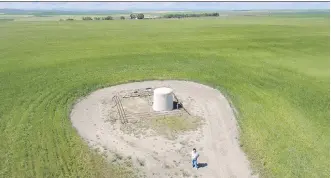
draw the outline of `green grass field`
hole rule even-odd
[[[104,159],[90,150],[71,125],[69,115],[71,107],[77,99],[99,88],[131,81],[157,79],[182,79],[195,81],[215,87],[228,96],[239,112],[238,119],[241,131],[241,143],[255,169],[263,177],[330,177],[329,140],[329,82],[330,78],[329,51],[329,18],[321,17],[302,18],[264,17],[239,17],[237,18],[170,20],[122,21],[26,22],[0,22],[0,161],[0,177],[115,177],[124,177],[130,173],[120,167],[105,163]]]

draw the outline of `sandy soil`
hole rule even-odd
[[[133,166],[142,169],[145,177],[161,177],[159,178],[180,177],[227,178],[237,177],[241,178],[254,177],[250,168],[249,163],[244,153],[241,149],[238,142],[238,129],[236,119],[234,115],[233,110],[227,100],[219,91],[207,86],[192,82],[168,80],[170,81],[152,81],[129,83],[101,89],[80,100],[73,108],[71,115],[71,120],[78,133],[83,137],[92,148],[99,148],[106,152],[119,154],[124,158],[131,158]],[[202,118],[200,127],[193,131],[189,131],[177,134],[176,138],[170,139],[158,134],[154,130],[147,127],[141,127],[141,124],[144,120],[139,121],[138,117],[134,118],[135,114],[146,113],[151,108],[150,101],[134,98],[123,99],[123,106],[128,116],[129,123],[124,125],[119,120],[111,119],[116,117],[116,110],[112,101],[112,97],[117,93],[124,90],[153,87],[171,87],[179,100],[181,100],[186,110],[192,115]],[[192,168],[190,155],[192,148],[196,148],[200,154],[199,161],[201,167],[197,170]]]

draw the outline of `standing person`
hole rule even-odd
[[[194,166],[197,170],[198,169],[198,165],[197,160],[199,156],[199,153],[195,150],[197,149],[193,148],[192,155],[192,165],[194,169]]]

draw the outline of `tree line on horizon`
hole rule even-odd
[[[166,18],[180,18],[195,17],[204,17],[215,16],[219,16],[219,13],[215,12],[216,13],[200,13],[196,14],[198,13],[182,14],[167,14],[162,17]]]
[[[113,17],[112,16],[102,17],[93,17],[95,18],[90,17],[86,16],[88,17],[82,17],[82,20],[113,20]],[[123,17],[122,15],[121,17]]]
[[[113,20],[115,19],[111,16],[103,17],[94,17],[94,18],[86,16],[87,17],[82,17],[82,20]],[[144,19],[144,14],[140,13],[138,14],[130,14],[130,19]],[[125,20],[125,17],[124,16],[120,16],[121,21],[122,20]]]
[[[162,17],[165,18],[179,18],[196,17],[211,17],[211,16],[215,17],[219,16],[219,13],[215,12],[216,13],[199,13],[181,14],[166,14]],[[103,17],[97,17],[91,18],[93,17],[85,16],[87,17],[82,17],[82,20],[87,20],[85,21],[94,20],[113,20],[115,19],[111,16]],[[130,19],[144,19],[145,17],[143,13],[138,13],[140,14],[130,14]],[[120,16],[121,21],[122,20],[125,20],[125,18],[124,16]],[[69,18],[65,20],[73,20],[75,19]],[[61,20],[62,22],[62,19]]]

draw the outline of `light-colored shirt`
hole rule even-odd
[[[198,158],[199,156],[198,152],[196,152],[192,151],[192,160],[194,160]]]

